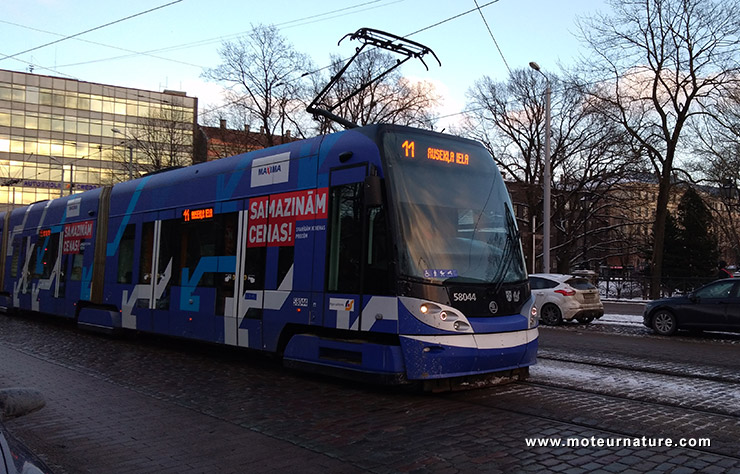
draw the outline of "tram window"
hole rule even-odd
[[[181,233],[180,247],[182,268],[188,268],[190,277],[192,277],[202,257],[219,256],[232,256],[236,254],[236,248],[238,217],[238,213],[219,214],[210,220],[185,222],[181,224]],[[223,281],[227,275],[234,275],[235,268],[229,272],[219,273],[207,272],[202,275],[198,283],[200,287],[223,287]],[[233,279],[231,285],[233,292]]]
[[[180,242],[181,236],[180,219],[162,220],[160,239],[158,265],[160,275],[162,275],[172,260],[172,274],[169,282],[180,281],[180,263],[181,259]]]
[[[133,282],[134,249],[135,241],[135,224],[129,224],[125,229],[120,243],[119,250],[118,260],[117,283],[129,284]]]
[[[259,247],[251,247],[246,249],[245,254],[245,265],[244,288],[248,290],[264,289],[266,258],[267,247],[263,246]]]
[[[33,244],[30,250],[30,254],[27,258],[28,264],[27,270],[25,270],[30,278],[37,278],[36,263],[38,259],[37,252],[37,244]],[[28,247],[26,243],[26,249]]]
[[[331,188],[329,256],[328,281],[328,291],[351,293],[359,293],[359,280],[361,256],[362,231],[361,212],[362,208],[361,193],[361,183],[354,183]]]
[[[139,264],[139,276],[138,283],[143,284],[150,284],[152,275],[152,263],[154,224],[153,222],[146,222],[143,225]]]
[[[368,250],[366,263],[365,278],[363,291],[368,294],[383,295],[387,295],[391,294],[389,268],[388,240],[386,212],[381,206],[368,210]]]
[[[80,254],[74,254],[73,257],[72,269],[70,277],[71,281],[81,281],[82,277],[83,269],[84,256],[81,252]]]
[[[49,279],[55,266],[59,248],[59,233],[55,233],[47,237],[39,237],[32,250],[32,254],[29,269],[32,273],[32,277],[36,279]]]
[[[182,265],[181,270],[188,269],[188,278],[192,278],[197,267],[202,257],[216,256],[216,227],[212,221],[197,221],[182,224],[180,253]],[[214,275],[211,273],[204,273],[197,285],[203,287],[214,287]]]
[[[11,263],[11,278],[17,278],[18,274],[19,263],[20,259],[22,246],[21,245],[21,240],[25,241],[27,237],[22,239],[20,237],[16,237],[13,242],[12,248],[13,252]]]
[[[218,239],[218,254],[226,256],[236,256],[238,225],[238,213],[219,214],[215,218],[216,235]],[[218,273],[216,276],[216,303],[215,314],[221,315],[225,314],[225,304],[226,298],[233,298],[235,285],[234,281],[236,269],[235,268],[231,271]]]
[[[161,226],[158,265],[158,277],[155,285],[163,275],[171,261],[172,269],[170,278],[166,283],[165,291],[162,295],[156,302],[156,309],[166,310],[169,309],[170,294],[169,289],[172,284],[180,281],[180,245],[181,219],[171,219],[162,221]]]
[[[66,291],[66,278],[69,261],[69,255],[63,255],[62,260],[60,273],[59,278],[59,296],[63,297]]]
[[[294,263],[295,247],[291,246],[283,246],[279,247],[278,256],[278,272],[277,285],[280,286],[282,282],[285,278]]]
[[[220,228],[218,234],[222,239],[220,245],[221,249],[220,250],[221,254],[227,256],[232,256],[236,255],[238,227],[238,213],[227,213],[229,214],[216,215],[217,223]]]
[[[53,233],[50,237],[45,252],[44,271],[42,276],[45,280],[51,277],[53,271],[56,267],[57,260],[59,256],[59,245],[60,233]]]

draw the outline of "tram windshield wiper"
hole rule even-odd
[[[492,281],[494,286],[494,293],[498,293],[505,280],[511,264],[512,258],[512,252],[520,236],[510,210],[508,206],[505,206],[506,232],[506,241],[502,252],[500,264],[498,271]]]

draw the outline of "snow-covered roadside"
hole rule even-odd
[[[643,317],[640,315],[609,314],[604,314],[601,318],[593,321],[592,324],[598,324],[636,326],[643,326]]]
[[[541,326],[542,328],[568,330],[576,330],[590,332],[599,332],[642,337],[646,336],[657,337],[666,337],[655,335],[651,329],[643,325],[643,315],[625,314],[605,314],[600,318],[595,320],[589,324],[583,324],[576,321],[565,322],[559,326]],[[732,344],[740,344],[740,333],[734,333],[711,331],[706,331],[692,334],[681,330],[678,334],[669,337],[702,342],[707,341],[713,341]]]
[[[537,364],[530,369],[530,381],[566,388],[577,389],[589,387],[588,391],[610,395],[622,396],[628,398],[702,409],[733,416],[740,416],[740,391],[736,390],[736,381],[714,381],[701,378],[693,378],[689,375],[671,375],[642,372],[638,369],[632,370],[554,360],[540,359]]]

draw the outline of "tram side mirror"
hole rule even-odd
[[[381,178],[375,175],[369,175],[371,176],[366,176],[364,184],[364,200],[366,208],[379,207],[382,205]]]

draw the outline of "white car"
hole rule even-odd
[[[535,297],[535,305],[538,309],[541,322],[546,325],[558,325],[565,321],[570,321],[574,319],[582,323],[588,323],[604,315],[604,309],[597,288],[586,278],[577,276],[561,274],[531,274],[529,277],[532,293]]]

